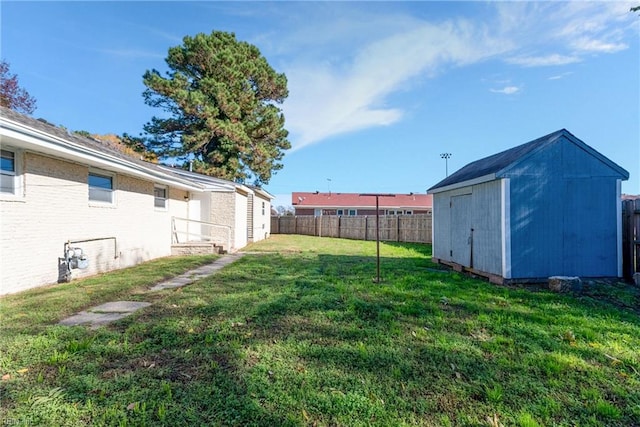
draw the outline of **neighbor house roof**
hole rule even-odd
[[[640,199],[640,195],[622,194],[621,196],[621,200],[636,200]]]
[[[619,173],[626,180],[629,176],[628,172],[590,147],[565,129],[561,129],[545,136],[468,164],[427,190],[430,193],[444,191],[468,185],[489,181],[500,177],[501,172],[526,158],[533,153],[556,142],[563,137],[569,140]]]
[[[314,192],[292,192],[292,205],[295,207],[318,208],[375,208],[376,202],[376,198],[372,196],[360,196],[359,193],[334,193],[330,192],[326,193]],[[432,207],[432,196],[429,194],[394,194],[395,197],[379,197],[379,207],[387,209],[428,209]]]

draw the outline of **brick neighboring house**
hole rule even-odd
[[[311,216],[334,215],[346,216],[363,215],[376,215],[376,198],[372,196],[361,196],[357,193],[350,193],[292,192],[292,204],[295,210],[295,215],[307,215]],[[432,210],[432,194],[395,194],[395,197],[379,197],[379,215],[397,215],[430,214]]]
[[[134,265],[152,259],[171,255],[176,243],[196,243],[213,249],[213,243],[232,251],[239,249],[250,241],[263,239],[271,233],[269,218],[271,195],[263,190],[196,174],[187,173],[140,160],[97,140],[69,133],[64,129],[0,107],[0,131],[1,153],[0,186],[0,295]],[[215,229],[222,234],[217,236],[206,227]],[[188,219],[178,223],[177,218]],[[205,222],[216,223],[210,227]]]

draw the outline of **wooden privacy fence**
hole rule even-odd
[[[623,275],[626,280],[632,280],[633,274],[640,271],[640,198],[633,200],[623,200],[622,207],[623,220],[622,224],[623,232]]]
[[[271,234],[298,234],[325,237],[332,237],[359,240],[376,240],[376,216],[334,216],[325,215],[321,216],[271,216]],[[432,214],[417,214],[415,215],[390,215],[380,216],[379,223],[380,241],[388,241],[424,243],[432,243]]]

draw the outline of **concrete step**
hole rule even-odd
[[[228,253],[223,247],[212,242],[186,242],[184,243],[176,243],[172,244],[171,251],[172,255],[186,255],[209,254],[223,254]]]

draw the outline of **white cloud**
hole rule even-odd
[[[627,48],[624,38],[630,28],[637,32],[637,17],[628,13],[629,4],[617,2],[496,2],[478,6],[484,12],[470,20],[455,17],[445,21],[432,21],[406,13],[383,14],[356,3],[313,3],[321,13],[283,34],[266,35],[268,48],[281,57],[292,55],[293,59],[276,67],[285,72],[289,81],[289,96],[283,107],[294,151],[335,136],[368,128],[393,125],[401,121],[407,111],[391,103],[392,95],[413,90],[423,79],[439,75],[448,68],[464,66],[499,57],[509,64],[524,67],[542,67],[565,66],[581,62],[594,55],[612,53]],[[507,95],[521,94],[522,88],[506,82],[490,91]]]
[[[371,42],[355,53],[348,64],[340,67],[327,62],[320,66],[316,64],[296,64],[285,70],[289,80],[290,96],[284,106],[284,110],[288,128],[296,138],[292,138],[294,150],[333,136],[376,126],[386,126],[396,123],[402,118],[404,111],[386,106],[385,101],[391,94],[411,89],[414,80],[424,76],[437,74],[444,67],[474,63],[500,53],[507,49],[509,45],[493,39],[482,30],[465,21],[458,21],[435,25],[423,22],[415,26]]]
[[[577,50],[585,52],[615,53],[615,52],[626,49],[628,45],[624,43],[617,43],[611,42],[611,43],[600,40],[592,39],[586,37],[575,40],[572,44],[572,48],[573,47]]]
[[[579,57],[570,55],[551,54],[546,56],[521,56],[509,58],[506,60],[509,63],[526,67],[555,66],[564,65],[580,62],[582,59]]]
[[[490,89],[490,91],[494,93],[498,93],[508,95],[512,95],[520,92],[522,88],[515,86],[505,86],[504,88],[500,89]]]
[[[565,72],[563,73],[549,77],[548,80],[559,80],[564,78],[574,73],[572,72]]]
[[[574,1],[572,2],[535,2],[497,3],[500,19],[503,24],[503,36],[516,39],[519,46],[514,56],[507,58],[508,63],[529,67],[537,67],[566,65],[583,61],[585,55],[596,53],[614,53],[629,47],[623,40],[628,28],[635,26],[637,32],[637,23],[633,23],[629,12],[630,2],[598,2]],[[550,50],[566,51],[566,54],[546,53]],[[528,53],[518,53],[524,50]]]

